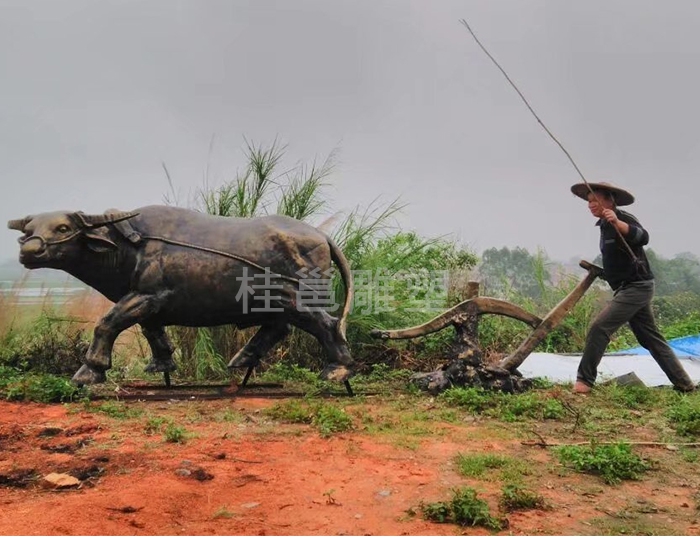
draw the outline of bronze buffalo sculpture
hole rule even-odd
[[[320,376],[325,379],[346,382],[352,374],[353,362],[345,335],[345,326],[352,299],[353,285],[349,264],[341,251],[329,237],[319,230],[298,220],[282,216],[247,218],[218,217],[171,206],[148,206],[129,212],[112,210],[92,216],[81,212],[57,212],[43,213],[8,222],[8,228],[22,232],[19,260],[27,268],[51,268],[65,271],[100,292],[116,304],[96,325],[92,342],[81,367],[72,378],[76,384],[104,383],[111,361],[113,345],[119,333],[138,323],[152,350],[152,357],[146,371],[168,373],[176,369],[172,345],[163,327],[174,325],[200,327],[232,324],[240,328],[260,326],[259,330],[229,362],[229,368],[248,367],[248,372],[295,326],[316,337],[330,360]],[[332,317],[326,307],[318,307],[318,290],[328,283],[333,261],[338,267],[346,289],[341,318]],[[303,291],[317,299],[303,302]]]

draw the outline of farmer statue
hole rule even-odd
[[[648,350],[677,390],[687,393],[696,389],[693,382],[658,329],[651,308],[651,303],[654,293],[654,278],[643,247],[649,243],[649,234],[634,216],[618,208],[634,203],[635,199],[630,192],[605,182],[597,183],[577,183],[570,188],[573,194],[587,201],[591,214],[598,219],[596,225],[600,227],[600,245],[605,279],[614,291],[613,298],[598,315],[589,328],[584,351],[578,369],[574,393],[589,394],[597,376],[597,368],[613,334],[624,324],[628,323],[640,345]]]

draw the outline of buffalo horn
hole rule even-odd
[[[9,229],[15,230],[23,232],[27,224],[32,220],[32,216],[28,216],[23,219],[16,219],[8,221],[7,225]]]
[[[75,214],[84,226],[88,228],[97,228],[105,225],[122,221],[132,218],[139,214],[135,212],[112,212],[103,214],[91,215],[87,215],[79,212]]]

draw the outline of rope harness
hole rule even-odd
[[[300,279],[288,276],[270,272],[268,268],[263,267],[256,263],[241,256],[220,250],[212,248],[158,236],[142,235],[135,231],[129,226],[130,230],[124,230],[123,227],[118,225],[123,223],[113,223],[118,230],[133,244],[137,244],[144,240],[150,240],[209,253],[214,254],[239,261],[249,266],[261,271],[265,274],[269,274],[271,278],[276,278],[288,281],[298,285],[302,285]],[[83,232],[83,230],[78,230],[66,237],[58,240],[47,241],[43,236],[34,234],[26,238],[22,237],[17,240],[22,245],[30,241],[40,241],[40,251],[44,251],[47,246],[61,244],[69,241],[75,238]]]

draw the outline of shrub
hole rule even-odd
[[[507,521],[498,519],[491,516],[488,504],[479,497],[473,488],[465,487],[464,488],[454,489],[452,499],[446,502],[422,503],[420,507],[425,519],[440,523],[453,523],[463,526],[482,526],[495,531],[501,530],[507,525]]]
[[[320,405],[315,409],[313,423],[324,438],[338,432],[348,431],[352,429],[353,425],[351,417],[342,409],[332,405]]]
[[[0,391],[9,400],[23,400],[44,403],[71,402],[85,395],[85,391],[75,386],[67,379],[48,374],[40,374],[10,375],[6,378],[0,372]]]
[[[164,437],[167,442],[174,443],[184,443],[189,435],[184,427],[178,426],[172,423],[169,423],[166,428],[164,433]]]

